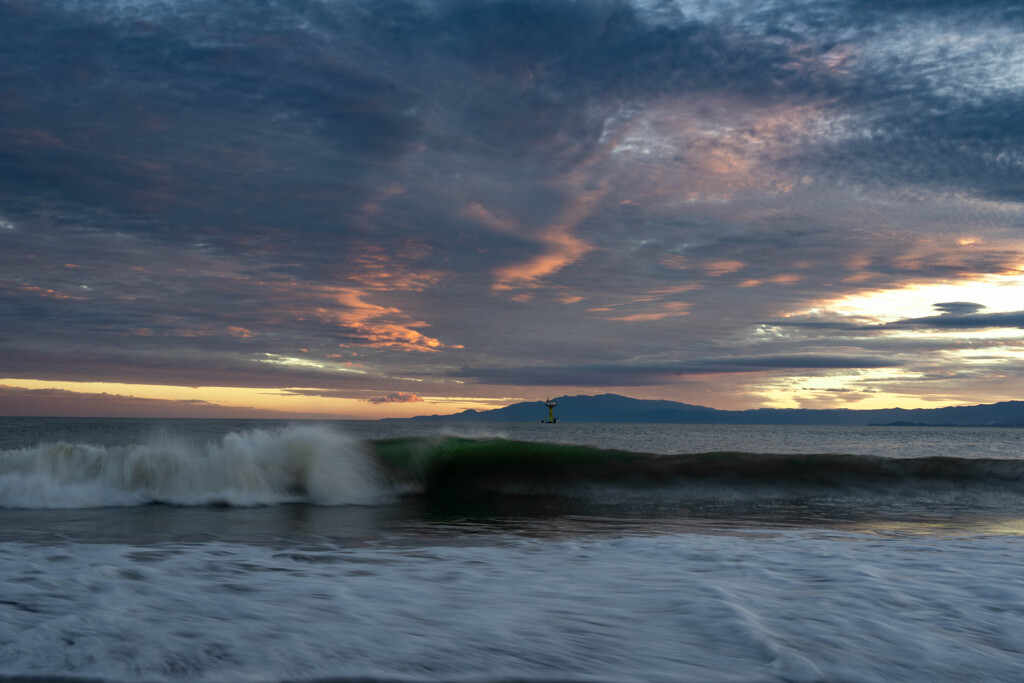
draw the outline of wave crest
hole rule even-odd
[[[166,437],[142,445],[120,446],[60,443],[44,443],[32,448],[0,452],[0,507],[40,509],[127,506],[160,503],[189,506],[214,505],[252,506],[299,502],[327,505],[382,503],[388,496],[374,463],[357,440],[323,426],[293,426],[271,430],[260,429],[229,434],[220,441],[198,446]]]

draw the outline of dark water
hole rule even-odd
[[[272,423],[257,421],[4,419],[0,426],[0,676],[120,681],[443,680],[907,680],[1017,680],[1024,667],[1024,583],[1018,570],[1024,560],[1024,475],[1020,431],[991,429],[736,427],[669,425],[503,425],[472,430],[438,429],[410,423]]]

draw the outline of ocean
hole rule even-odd
[[[1024,430],[979,428],[561,424],[436,425],[409,421],[381,422],[0,418],[0,681],[1021,681],[1024,669]]]

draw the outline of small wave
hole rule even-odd
[[[159,503],[188,506],[205,505],[251,506],[298,502],[326,505],[382,503],[388,496],[375,465],[359,441],[323,426],[294,426],[271,430],[258,429],[226,435],[221,441],[199,446],[168,438],[131,446],[109,446],[60,442],[0,453],[0,507],[37,509],[129,506]]]

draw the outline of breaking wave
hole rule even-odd
[[[670,455],[646,454],[574,445],[517,441],[496,437],[473,438],[446,436],[361,441],[323,426],[293,426],[233,433],[216,442],[197,445],[165,438],[130,447],[45,442],[32,448],[0,452],[0,507],[37,509],[130,506],[158,503],[187,506],[218,505],[247,506],[304,503],[323,505],[373,505],[391,502],[401,495],[456,497],[534,495],[586,497],[599,502],[623,496],[662,496],[667,490],[675,499],[704,500],[807,498],[833,501],[871,497],[895,501],[910,498],[938,500],[953,493],[1006,494],[1024,503],[1024,460],[940,457],[912,458],[830,454],[813,455],[724,452]]]
[[[387,498],[375,466],[360,441],[322,427],[295,426],[274,430],[255,430],[229,434],[220,441],[199,446],[170,438],[156,439],[143,445],[115,446],[64,443],[46,443],[30,448],[0,452],[0,507],[37,509],[129,506],[159,503],[188,506],[205,505],[249,506],[301,502],[325,505],[380,503]]]

